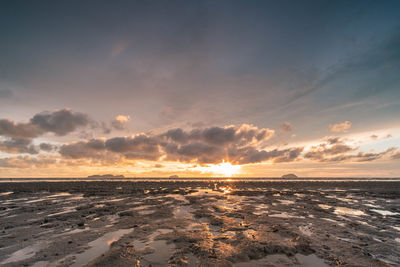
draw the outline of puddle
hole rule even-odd
[[[364,211],[352,209],[344,207],[336,207],[334,212],[335,214],[352,215],[358,216],[363,215],[365,215]]]
[[[92,247],[80,254],[74,254],[75,258],[76,256],[74,263],[70,266],[75,267],[81,266],[96,258],[108,250],[113,242],[117,241],[124,235],[131,232],[133,230],[131,229],[120,229],[120,230],[108,233],[97,239],[93,241],[88,243],[89,247]]]
[[[312,224],[310,223],[309,225],[301,226],[299,226],[299,230],[302,231],[300,232],[307,236],[311,236],[312,235],[311,226]]]
[[[21,261],[32,257],[39,251],[47,246],[47,242],[39,242],[27,247],[26,247],[11,254],[8,258],[1,262],[0,263],[0,264],[4,264]]]
[[[156,211],[150,210],[142,210],[138,212],[140,215],[149,215],[154,213]]]
[[[328,205],[322,204],[318,204],[318,208],[319,207],[323,209],[326,209],[327,210],[332,208],[333,207]]]
[[[143,256],[142,261],[146,262],[152,266],[165,266],[169,259],[175,251],[175,247],[173,243],[169,243],[165,240],[153,240],[158,236],[162,234],[167,234],[173,231],[170,229],[157,229],[156,231],[147,237],[147,239],[135,240],[133,243],[136,251],[146,251]]]
[[[27,201],[24,203],[34,203],[44,201],[49,199],[46,198],[42,198],[40,199],[36,199]]]
[[[76,206],[70,206],[68,207],[64,207],[64,210],[63,211],[47,215],[50,217],[64,214],[74,212],[76,211]]]
[[[60,236],[69,235],[78,233],[91,230],[91,228],[90,227],[86,227],[84,228],[68,229],[64,229],[66,230],[62,233],[57,235]]]
[[[165,266],[169,259],[175,251],[175,247],[173,243],[168,244],[166,240],[157,240],[152,242],[150,246],[154,249],[154,252],[150,254],[145,255],[144,258],[145,261],[150,263],[153,266]]]
[[[44,267],[48,266],[49,262],[47,261],[39,261],[35,263],[30,267]]]
[[[81,194],[73,197],[67,198],[70,200],[79,200],[84,199],[83,195]]]
[[[291,200],[281,200],[281,199],[277,201],[281,202],[281,204],[288,205],[296,204],[295,203],[295,201]]]
[[[393,212],[385,210],[372,209],[370,210],[376,213],[380,214],[384,216],[391,216],[400,215],[400,213]]]
[[[259,210],[252,213],[255,215],[259,215],[257,216],[266,214],[270,213],[266,210]]]
[[[176,200],[181,201],[187,204],[189,203],[189,202],[184,195],[176,194],[168,194],[164,197],[174,198]]]
[[[114,198],[116,199],[107,200],[107,202],[119,202],[124,200],[127,198]]]
[[[131,210],[142,210],[147,209],[153,207],[152,205],[140,205],[142,206],[138,206],[130,209]]]
[[[71,193],[65,192],[61,192],[63,193],[52,194],[54,195],[49,195],[48,198],[54,198],[67,196],[71,196]]]
[[[273,214],[269,215],[269,217],[285,218],[299,218],[303,219],[306,217],[302,216],[291,215],[286,212],[281,212],[283,213]]]
[[[191,213],[195,210],[189,206],[177,206],[173,213],[175,217],[181,219],[186,218],[193,219],[193,214]]]
[[[382,208],[380,206],[372,204],[364,204],[365,206],[373,208]]]
[[[319,258],[314,254],[306,255],[308,256],[301,254],[297,254],[295,255],[299,262],[305,266],[306,267],[330,267],[320,258]]]
[[[261,259],[253,260],[246,262],[242,262],[233,264],[234,267],[246,267],[250,266],[254,267],[269,266],[295,266],[293,260],[291,259],[287,256],[283,254],[272,254],[274,255],[269,255]]]

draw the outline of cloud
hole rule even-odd
[[[105,142],[106,149],[110,151],[119,153],[123,154],[126,158],[131,159],[157,160],[161,155],[160,151],[159,144],[155,139],[144,134],[140,134],[132,137],[117,137],[109,139]]]
[[[328,162],[351,161],[355,161],[360,162],[371,161],[379,159],[386,155],[391,154],[397,149],[393,147],[381,152],[359,152],[355,154],[349,153],[356,151],[360,147],[353,146],[346,144],[344,140],[338,137],[329,137],[326,142],[312,147],[304,154],[304,158],[321,162]]]
[[[51,132],[59,136],[63,136],[74,131],[78,128],[88,125],[90,120],[89,120],[88,116],[82,113],[74,112],[68,109],[64,109],[51,112],[43,112],[35,115],[27,122],[18,123],[7,119],[0,119],[0,136],[3,136],[16,139],[32,139],[49,132]]]
[[[329,137],[326,142],[311,147],[308,152],[304,155],[304,158],[309,159],[320,161],[326,161],[329,157],[357,150],[359,148],[357,147],[353,147],[344,143],[346,142],[338,137]]]
[[[155,168],[163,168],[165,167],[161,164],[156,164],[152,166]]]
[[[13,154],[25,153],[30,154],[38,154],[39,150],[36,146],[32,145],[30,140],[24,139],[7,139],[9,140],[0,141],[0,151]]]
[[[378,139],[378,135],[376,135],[374,134],[370,136],[371,139],[376,140]]]
[[[57,146],[47,143],[41,143],[39,146],[40,150],[42,150],[48,152],[54,151],[57,147]]]
[[[391,147],[384,151],[376,153],[374,152],[360,152],[356,154],[345,154],[329,158],[322,159],[321,162],[330,162],[347,161],[351,160],[353,161],[360,162],[364,162],[373,161],[379,159],[388,154],[392,153],[397,149],[393,147]]]
[[[56,160],[53,158],[40,157],[22,156],[18,156],[16,157],[0,158],[0,167],[3,168],[34,168],[32,167],[39,168],[46,168],[51,166],[52,165],[56,164]]]
[[[103,150],[105,150],[105,140],[103,139],[90,139],[92,140],[82,141],[76,142],[68,144],[65,144],[60,147],[59,152],[63,157],[68,158],[76,159],[83,158],[98,158]]]
[[[271,160],[276,163],[289,162],[294,161],[298,159],[303,149],[302,147],[282,149],[283,150],[276,149],[269,151],[263,150],[259,150],[253,147],[248,147],[237,150],[231,150],[229,156],[230,160],[235,163],[240,164],[258,163],[264,161]]]
[[[61,109],[63,110],[58,110],[51,112],[43,112],[35,115],[31,118],[30,123],[36,126],[45,132],[51,132],[59,136],[63,136],[69,133],[74,131],[78,128],[88,125],[90,121],[87,115],[82,113],[72,111],[68,109]]]
[[[329,125],[329,128],[331,132],[335,132],[336,133],[341,132],[345,132],[351,127],[352,123],[350,121],[346,121],[344,122],[331,125]]]
[[[117,137],[109,139],[94,139],[65,144],[61,146],[59,152],[63,157],[75,159],[84,158],[97,158],[97,159],[109,157],[111,152],[114,156],[118,154],[128,159],[136,159],[157,160],[161,155],[158,142],[152,138],[142,134],[131,137]]]
[[[40,128],[35,125],[33,125],[30,123],[16,123],[10,120],[6,119],[0,119],[0,135],[12,138],[19,138],[30,139],[38,136],[44,132],[40,129]]]
[[[284,122],[286,123],[281,124],[279,128],[281,132],[290,132],[294,129],[292,129],[292,125],[288,122]]]
[[[391,159],[395,159],[396,160],[400,159],[400,152],[398,152],[394,154],[391,156]]]
[[[115,117],[113,121],[112,119],[111,126],[115,129],[120,130],[124,130],[126,128],[126,124],[129,122],[130,118],[130,116],[128,115],[119,115]]]
[[[226,160],[237,164],[254,163],[269,160],[276,162],[287,162],[296,160],[304,148],[292,148],[280,150],[275,149],[271,151],[260,150],[259,146],[263,145],[265,141],[269,140],[274,134],[273,130],[266,128],[260,128],[247,124],[243,124],[239,126],[196,128],[188,131],[178,128],[167,131],[158,135],[151,135],[141,134],[129,137],[116,137],[108,139],[82,141],[63,145],[59,151],[62,156],[68,158],[97,158],[106,152],[117,154],[127,159],[148,160],[159,160],[162,156],[164,160],[185,162],[206,163],[218,163]]]
[[[239,146],[245,145],[251,143],[261,143],[273,137],[275,132],[276,131],[266,128],[259,128],[255,126],[247,124],[243,124],[239,126],[214,127],[204,128],[197,128],[186,132],[179,128],[170,130],[163,134],[164,137],[178,143],[183,143],[196,141],[201,142],[208,144],[218,145],[222,146],[223,145],[235,143]]]

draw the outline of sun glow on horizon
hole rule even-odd
[[[217,176],[230,177],[240,172],[241,166],[239,165],[233,165],[229,162],[227,162],[223,161],[223,162],[218,164],[212,165],[205,167],[196,167],[203,173],[212,173]]]

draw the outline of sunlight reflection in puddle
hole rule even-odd
[[[335,214],[352,215],[357,216],[364,215],[366,214],[362,211],[344,207],[336,207],[334,212]]]
[[[391,216],[400,215],[400,213],[393,212],[385,210],[372,209],[370,210],[376,213],[380,214],[384,216]]]
[[[1,262],[0,264],[5,264],[20,261],[33,257],[36,253],[37,252],[46,247],[48,243],[43,241],[44,242],[39,242],[34,244],[30,246],[28,246],[13,253],[6,259]]]
[[[97,239],[89,243],[90,248],[84,252],[80,254],[75,254],[74,256],[76,257],[74,263],[70,266],[75,267],[82,266],[87,263],[91,260],[96,258],[108,250],[112,242],[114,242],[118,240],[124,235],[132,231],[132,229],[121,229],[116,231],[108,233]]]

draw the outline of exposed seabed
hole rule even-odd
[[[249,182],[115,182],[48,182],[26,183],[1,183],[0,204],[0,265],[9,266],[244,266],[400,266],[400,182]]]

